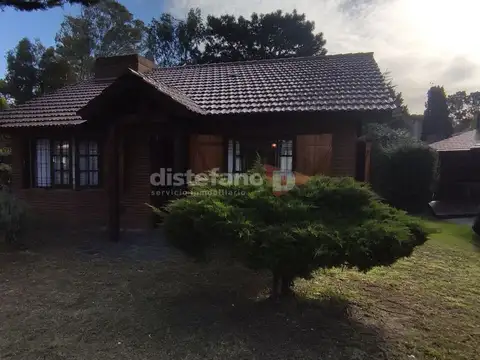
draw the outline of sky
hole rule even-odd
[[[326,48],[330,54],[357,52],[373,52],[382,71],[389,71],[394,82],[402,93],[412,113],[423,113],[427,89],[433,85],[443,85],[449,94],[460,90],[473,91],[480,90],[480,2],[473,0],[265,0],[120,0],[135,16],[147,22],[165,10],[181,17],[192,7],[199,7],[203,14],[222,14],[227,13],[247,16],[254,12],[269,12],[279,9],[291,12],[295,7],[299,12],[306,13],[308,19],[315,21],[317,31],[323,32],[327,41]],[[65,8],[33,13],[22,13],[9,10],[0,13],[0,53],[5,55],[22,37],[39,38],[45,46],[54,45],[55,34],[58,30],[64,14],[75,14],[79,12],[79,7],[66,6]],[[5,71],[5,59],[0,56],[0,77]]]

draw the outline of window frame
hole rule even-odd
[[[225,136],[225,172],[233,174],[239,173],[243,173],[248,170],[243,169],[245,166],[243,148],[242,144],[251,140],[247,137]],[[287,171],[295,172],[296,164],[296,136],[288,136],[279,138],[261,137],[261,141],[270,144],[277,144],[275,151],[275,162],[274,166],[280,170],[281,170],[281,157],[288,157],[292,159],[292,169]],[[281,142],[286,142],[291,141],[291,155],[281,155]],[[230,172],[229,165],[230,159],[229,155],[230,141],[233,145],[232,156],[232,172]],[[236,170],[236,164],[237,159],[239,157],[242,170]],[[239,149],[239,155],[235,154],[237,149]]]
[[[60,136],[49,137],[45,136],[40,136],[32,139],[31,152],[32,165],[31,168],[31,188],[42,189],[73,189],[73,174],[72,151],[72,147],[73,143],[71,139]],[[54,143],[55,141],[68,142],[69,147],[67,155],[69,159],[69,170],[60,169],[61,175],[67,170],[69,174],[68,178],[70,183],[66,184],[55,184],[55,175],[56,171],[54,167],[54,157],[59,155],[54,155]],[[37,144],[39,140],[48,140],[49,146],[50,186],[40,186],[39,184],[37,171],[38,167]],[[62,175],[61,178],[63,180]]]
[[[86,189],[97,189],[102,187],[102,174],[103,170],[102,165],[102,144],[98,137],[76,137],[75,140],[75,189],[81,190]],[[80,157],[85,157],[88,159],[96,155],[81,155],[80,152],[80,146],[79,146],[81,142],[95,142],[97,145],[97,164],[98,170],[96,170],[98,173],[98,183],[95,185],[88,184],[86,185],[80,185],[80,173],[87,173],[88,175],[87,179],[89,180],[91,178],[89,176],[90,172],[96,172],[89,170],[80,170]]]
[[[97,189],[103,187],[103,172],[102,161],[103,157],[102,152],[103,152],[102,143],[98,137],[81,137],[45,136],[32,137],[29,144],[30,167],[28,165],[30,184],[28,188],[49,190],[54,189],[68,189],[72,190]],[[98,180],[98,185],[89,185],[80,186],[80,154],[79,145],[81,141],[97,142]],[[54,155],[54,141],[68,142],[69,146],[68,154],[69,162],[69,170],[61,170],[61,174],[68,171],[69,184],[55,184],[55,171],[53,158],[58,155]],[[40,140],[48,140],[49,146],[50,186],[38,186],[39,182],[37,162],[37,142]]]

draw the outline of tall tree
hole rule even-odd
[[[72,70],[65,58],[60,57],[53,47],[48,47],[42,54],[38,64],[39,74],[38,82],[39,86],[38,93],[43,94],[48,93],[63,87],[68,84],[72,83],[76,80]]]
[[[394,101],[394,105],[397,107],[393,110],[392,119],[387,125],[392,128],[396,129],[400,129],[411,128],[411,120],[409,111],[408,107],[405,103],[401,92],[397,91],[397,87],[394,83],[391,75],[388,71],[384,73],[384,78],[389,92],[391,97]]]
[[[448,96],[447,101],[449,108],[451,118],[456,132],[460,132],[468,129],[475,125],[472,124],[474,117],[475,113],[480,112],[480,91],[469,93],[465,91],[460,91]]]
[[[10,50],[7,54],[7,72],[1,89],[2,95],[11,97],[16,104],[20,104],[33,98],[38,90],[38,78],[39,74],[38,65],[39,58],[44,48],[38,41],[33,44],[28,38],[23,38],[18,43],[14,50]]]
[[[113,0],[104,0],[95,6],[83,7],[80,16],[66,16],[56,37],[57,51],[61,57],[65,58],[71,67],[77,79],[82,80],[91,76],[95,57],[119,55],[129,53],[142,52],[142,43],[145,27],[143,22],[133,17],[126,7]]]
[[[453,132],[453,126],[448,107],[446,94],[444,88],[439,86],[432,86],[428,92],[427,98],[426,109],[424,115],[424,119],[422,136],[422,140],[429,142],[432,142],[442,140],[451,136]]]
[[[153,19],[148,27],[145,42],[146,56],[153,59],[159,65],[166,66],[181,65],[192,62],[200,56],[201,52],[200,47],[203,41],[205,28],[200,9],[190,9],[185,19],[180,20],[167,13],[162,13],[158,19]]]
[[[16,10],[27,11],[45,10],[56,7],[63,6],[68,3],[69,4],[81,4],[87,6],[98,3],[101,0],[0,0],[0,9],[5,9],[3,8],[10,7],[16,9]]]
[[[298,56],[324,55],[327,51],[324,47],[326,42],[322,33],[314,33],[316,23],[306,20],[305,14],[298,14],[295,10],[291,13],[285,13],[278,11],[266,14],[252,14],[250,20],[241,16],[237,18],[231,15],[224,15],[219,17],[211,16],[207,18],[205,49],[196,61],[204,63],[209,62],[280,58]]]

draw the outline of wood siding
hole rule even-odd
[[[297,172],[311,176],[320,174],[329,175],[331,172],[332,144],[332,134],[319,134],[317,135],[301,135],[297,136],[296,145],[296,150],[295,167]]]
[[[222,168],[224,163],[224,145],[222,136],[212,135],[204,135],[192,134],[190,137],[190,167],[194,173],[201,173],[216,168]]]
[[[333,134],[333,148],[332,161],[331,176],[349,176],[354,177],[356,170],[356,148],[357,138],[356,127],[351,124],[346,123],[335,132]]]

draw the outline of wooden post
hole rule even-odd
[[[118,135],[118,126],[111,124],[108,133],[107,156],[108,168],[107,181],[107,187],[109,206],[109,210],[108,227],[109,237],[111,241],[118,242],[120,238],[120,199],[119,195],[120,185],[119,162],[119,153],[118,148],[119,144]]]

